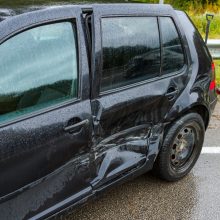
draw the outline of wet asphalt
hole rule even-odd
[[[190,174],[180,181],[173,183],[164,182],[154,176],[150,173],[144,175],[134,180],[119,186],[110,190],[105,193],[95,201],[91,201],[84,206],[65,216],[61,216],[62,219],[71,220],[143,220],[147,219],[158,220],[186,220],[190,219],[201,220],[220,220],[220,153],[209,153],[202,153],[196,165],[193,169]],[[210,125],[206,135],[204,146],[209,148],[220,147],[220,104],[218,104]]]

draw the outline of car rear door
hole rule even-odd
[[[116,179],[144,166],[146,170],[151,168],[159,149],[159,145],[163,132],[165,116],[170,110],[183,89],[187,79],[187,66],[181,43],[177,41],[180,45],[177,47],[172,48],[172,44],[174,37],[166,38],[167,31],[162,37],[162,32],[159,28],[164,17],[168,16],[172,20],[173,9],[169,6],[163,6],[162,10],[156,5],[118,4],[110,7],[107,5],[95,5],[93,21],[94,27],[93,50],[94,58],[92,63],[93,71],[92,111],[96,121],[95,126],[95,133],[98,144],[95,150],[97,152],[96,159],[100,169],[94,175],[96,177],[92,184],[94,188],[107,184],[111,180]],[[169,68],[173,65],[175,68]],[[168,72],[164,72],[167,68]]]
[[[80,7],[63,6],[42,10],[21,15],[10,18],[0,23],[0,39],[1,43],[0,48],[1,59],[0,64],[0,219],[26,219],[38,214],[38,217],[44,217],[50,212],[63,208],[67,205],[91,193],[91,188],[89,183],[90,175],[90,165],[89,161],[92,127],[91,122],[92,118],[89,95],[89,75],[83,28],[81,24],[81,11]]]

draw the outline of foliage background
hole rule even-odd
[[[210,28],[210,38],[214,39],[215,38],[220,38],[220,0],[170,0],[164,0],[165,3],[170,4],[175,8],[183,10],[187,12],[199,30],[202,35],[205,36],[205,34],[206,24],[207,24],[205,15],[206,13],[210,13],[215,14],[215,19],[214,19]],[[133,0],[137,2],[150,3],[157,3],[160,1],[156,0]]]

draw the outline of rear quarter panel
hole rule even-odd
[[[215,105],[217,97],[215,91],[210,91],[209,88],[211,80],[212,72],[211,63],[212,65],[212,58],[201,36],[198,31],[185,13],[180,11],[176,11],[176,17],[179,23],[185,34],[186,39],[185,45],[188,49],[188,53],[187,56],[190,57],[189,62],[189,81],[185,86],[184,90],[174,104],[169,112],[166,117],[166,122],[169,122],[179,117],[194,107],[199,106],[203,106],[207,111],[210,119],[210,117]]]

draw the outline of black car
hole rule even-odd
[[[95,4],[93,5],[74,5],[24,9],[5,16],[1,14],[0,31],[0,162],[0,219],[42,219],[55,215],[60,212],[79,205],[113,185],[124,182],[152,170],[165,180],[176,181],[188,174],[196,162],[202,149],[204,135],[217,100],[215,81],[215,68],[209,52],[202,38],[186,14],[167,5],[129,4]]]

